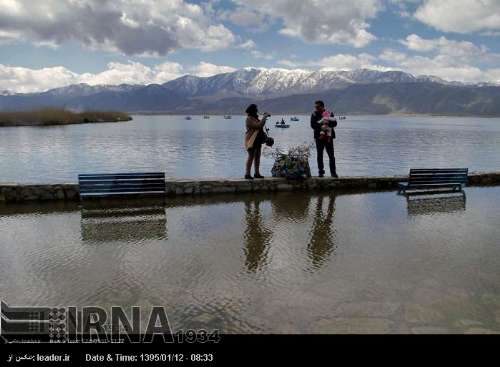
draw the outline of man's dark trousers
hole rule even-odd
[[[334,153],[334,149],[333,140],[329,142],[323,141],[325,140],[315,139],[316,144],[317,156],[317,163],[320,175],[325,173],[324,169],[323,156],[323,152],[325,148],[329,158],[330,173],[332,175],[336,174],[336,166]]]

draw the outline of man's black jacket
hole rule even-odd
[[[318,123],[322,119],[322,115],[323,114],[316,111],[312,113],[310,123],[311,127],[314,131],[314,137],[315,139],[319,139],[322,124]],[[329,122],[329,127],[333,128],[337,126],[337,122],[336,119]],[[332,130],[332,139],[335,139],[335,130]],[[333,118],[333,113],[331,115]]]

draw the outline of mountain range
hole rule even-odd
[[[309,113],[316,99],[322,99],[335,110],[343,114],[385,114],[396,113],[419,114],[462,115],[500,116],[500,86],[491,84],[467,84],[459,82],[451,82],[432,76],[415,76],[399,71],[380,71],[363,69],[351,71],[312,71],[277,69],[244,68],[233,72],[206,77],[187,75],[163,84],[137,85],[97,85],[78,84],[38,93],[17,94],[5,91],[0,94],[0,111],[25,110],[47,107],[62,107],[78,111],[87,110],[117,110],[135,113],[172,113],[187,114],[208,113],[212,114],[233,113],[242,113],[247,105],[254,102],[259,104],[260,109],[275,113]]]

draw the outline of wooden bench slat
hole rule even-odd
[[[411,182],[423,182],[427,181],[438,182],[450,181],[451,182],[461,182],[465,181],[465,178],[452,176],[453,177],[439,177],[435,178],[431,177],[413,178],[408,179]]]
[[[140,176],[124,177],[107,176],[105,177],[96,177],[80,178],[79,181],[84,181],[82,182],[91,181],[117,181],[128,180],[132,181],[143,180],[163,180],[165,176],[157,176],[159,177],[153,176]]]
[[[87,183],[98,182],[111,182],[109,183],[118,182],[161,182],[165,181],[164,177],[156,178],[142,178],[136,177],[138,178],[107,178],[99,179],[95,178],[91,179],[80,179],[79,182]]]
[[[465,184],[465,182],[449,181],[425,181],[423,182],[408,182],[407,185],[410,186],[414,186],[431,184],[450,185],[461,185]]]
[[[416,183],[427,182],[427,181],[439,183],[446,182],[451,182],[462,183],[465,181],[461,179],[439,179],[433,180],[432,178],[428,178],[428,179],[409,180],[406,182],[411,183]]]
[[[127,193],[121,192],[117,192],[105,193],[104,197],[105,196],[112,196],[139,195],[164,195],[165,191],[151,191],[147,192],[125,192]],[[83,193],[79,196],[84,197],[92,197],[103,196],[103,193]]]
[[[79,190],[82,192],[97,192],[116,191],[120,190],[123,191],[131,190],[138,191],[152,191],[161,190],[165,189],[161,186],[147,187],[134,187],[126,186],[124,187],[96,187],[86,188]]]
[[[406,185],[407,190],[408,189],[417,188],[423,188],[442,187],[450,187],[454,186],[458,187],[463,185],[459,183],[449,184],[450,183],[443,184],[437,183],[435,184],[426,184],[410,185]]]
[[[468,171],[468,168],[448,168],[430,169],[418,169],[412,168],[411,170],[410,168],[410,172],[443,172],[452,171],[463,172]]]
[[[160,195],[165,194],[166,189],[165,184],[165,174],[158,172],[147,172],[143,173],[122,173],[100,174],[79,174],[80,198],[91,197],[122,196],[133,195]]]
[[[433,179],[448,178],[462,178],[466,177],[465,174],[443,174],[433,175],[427,174],[425,175],[410,175],[409,178],[412,179],[422,179],[429,178]]]
[[[145,182],[141,183],[127,182],[117,182],[113,183],[105,182],[81,183],[81,188],[90,187],[98,188],[101,187],[103,188],[108,187],[122,187],[126,186],[135,187],[145,187],[164,186],[166,182],[162,181],[158,181],[160,182]]]
[[[139,173],[135,172],[137,173],[112,173],[92,174],[80,174],[77,176],[81,177],[96,176],[102,177],[111,176],[162,176],[165,174],[162,172],[149,172]]]
[[[417,190],[436,189],[447,188],[455,190],[458,189],[462,190],[463,186],[468,183],[468,168],[440,168],[436,169],[410,169],[408,180],[407,182],[399,184],[399,193],[409,190]]]
[[[412,172],[408,175],[411,176],[441,176],[458,175],[462,175],[468,172],[459,172],[453,171],[449,171],[447,172]]]
[[[409,176],[409,179],[412,180],[430,179],[434,180],[445,179],[462,179],[466,177],[465,175],[436,175],[434,176],[430,175],[426,175],[424,176]]]

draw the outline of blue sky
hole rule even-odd
[[[255,0],[40,0],[0,0],[0,91],[26,92],[39,91],[81,82],[90,84],[161,83],[186,74],[205,76],[247,67],[323,70],[346,70],[364,68],[383,70],[400,70],[417,75],[434,75],[444,79],[468,82],[500,82],[500,0],[277,0],[271,1]]]

